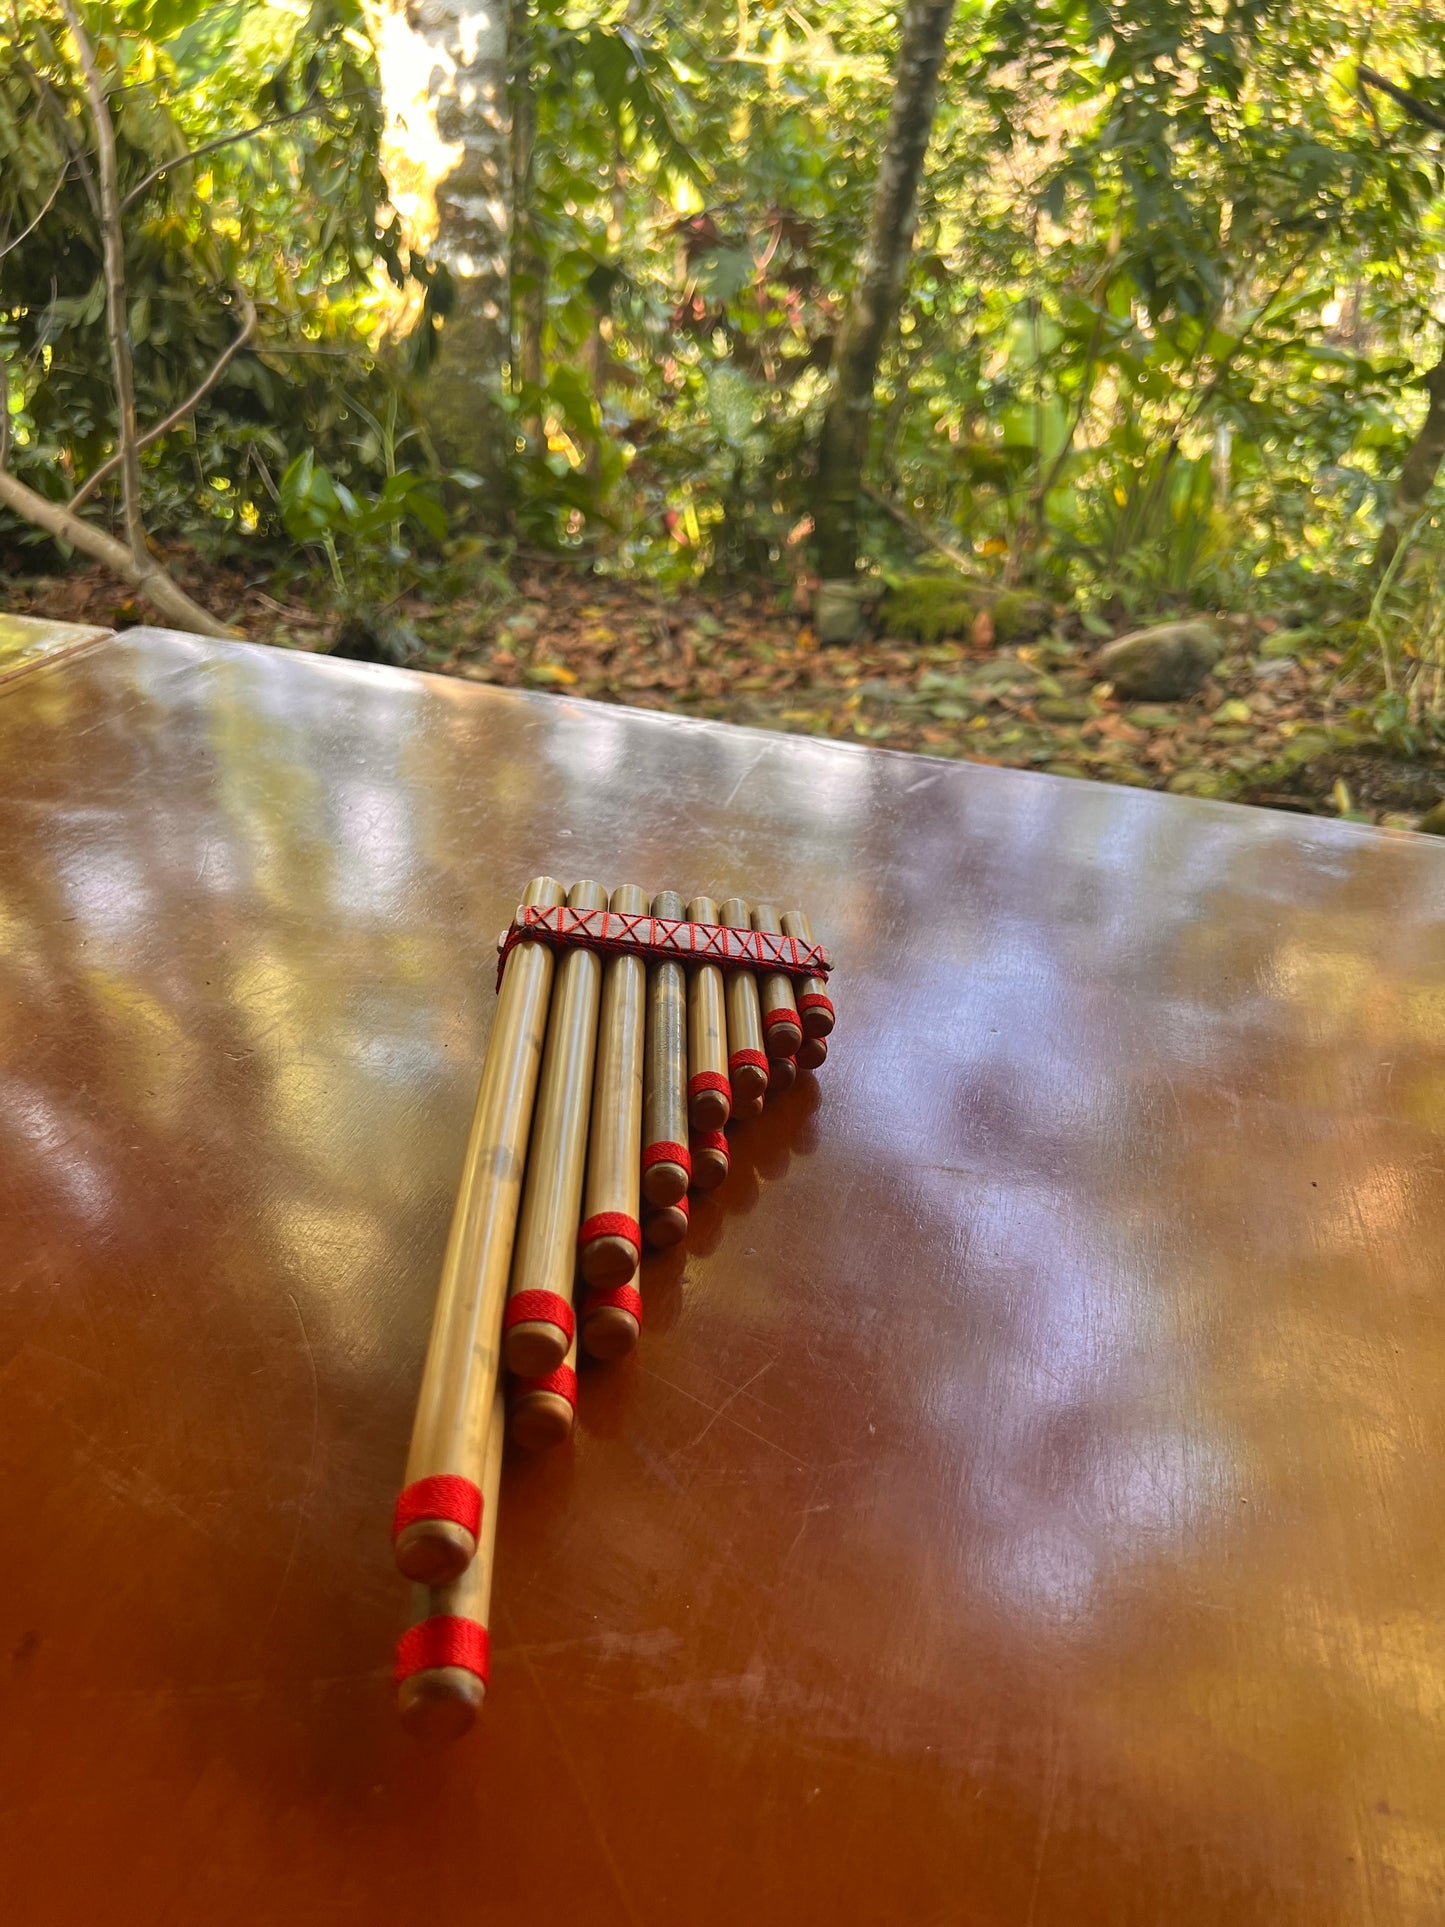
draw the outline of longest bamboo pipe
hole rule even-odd
[[[565,1362],[575,1329],[573,1294],[603,962],[592,949],[569,948],[558,964],[504,1321],[505,1363],[520,1377],[533,1378],[555,1373]],[[566,900],[573,910],[607,910],[607,892],[593,881],[575,883]]]
[[[426,1585],[440,1585],[457,1577],[472,1560],[485,1510],[481,1482],[493,1383],[498,1376],[500,1331],[554,967],[552,951],[540,941],[522,941],[512,950],[504,969],[443,1265],[394,1534],[396,1564],[405,1575]],[[538,877],[528,884],[522,904],[553,909],[563,902],[563,886],[551,877]]]
[[[489,1666],[488,1609],[493,1577],[498,1495],[504,1444],[505,1398],[499,1377],[489,1406],[481,1484],[484,1503],[476,1555],[459,1578],[443,1589],[415,1588],[413,1624],[398,1645],[395,1670],[399,1710],[405,1726],[419,1738],[438,1742],[458,1738],[471,1726],[485,1696]]]

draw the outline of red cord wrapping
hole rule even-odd
[[[482,1513],[482,1495],[479,1487],[471,1480],[459,1475],[444,1474],[426,1477],[413,1482],[404,1488],[397,1500],[393,1519],[393,1539],[409,1526],[423,1520],[443,1520],[461,1525],[476,1538],[479,1533]]]
[[[830,1018],[835,1018],[836,1014],[830,998],[821,992],[806,992],[797,996],[796,1001],[800,1012],[813,1008],[818,1008],[826,1011]]]
[[[670,1162],[679,1166],[687,1175],[691,1172],[690,1155],[687,1147],[677,1142],[660,1140],[648,1145],[642,1153],[641,1168],[644,1172],[660,1162]]]
[[[719,1130],[694,1133],[692,1140],[694,1147],[720,1151],[726,1160],[730,1157],[729,1145],[725,1133]]]
[[[641,1328],[643,1312],[641,1293],[632,1285],[624,1285],[619,1287],[589,1293],[582,1306],[582,1319],[584,1324],[594,1313],[607,1308],[618,1308],[630,1314]]]
[[[637,1220],[624,1212],[604,1212],[595,1214],[583,1222],[578,1234],[578,1248],[584,1248],[594,1240],[608,1236],[617,1236],[630,1243],[639,1255],[641,1248],[641,1231]]]
[[[537,1392],[552,1393],[563,1397],[575,1411],[577,1400],[577,1379],[575,1369],[564,1364],[545,1375],[537,1377],[520,1377],[514,1380],[514,1397]]]
[[[572,1305],[563,1297],[547,1290],[529,1289],[514,1294],[508,1301],[504,1315],[503,1328],[505,1332],[522,1322],[537,1322],[550,1324],[562,1330],[570,1344],[575,1328],[575,1323]]]
[[[472,1620],[456,1616],[438,1615],[410,1627],[399,1639],[395,1655],[394,1680],[398,1685],[417,1673],[450,1666],[465,1669],[486,1683],[489,1676],[489,1636],[487,1628]]]
[[[730,1097],[731,1093],[730,1081],[725,1074],[712,1071],[703,1071],[692,1076],[688,1085],[688,1096],[693,1097],[704,1091],[717,1091]]]
[[[785,1024],[792,1028],[801,1030],[800,1020],[795,1010],[785,1007],[779,1007],[763,1014],[762,1020],[765,1033],[775,1026]]]
[[[732,1053],[729,1058],[729,1069],[734,1072],[740,1067],[750,1065],[766,1072],[767,1066],[767,1058],[763,1052],[749,1049],[740,1049]]]

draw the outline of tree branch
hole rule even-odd
[[[54,203],[69,176],[71,163],[68,159],[57,177],[56,181],[40,210],[15,239],[0,248],[0,261],[17,249],[39,225]]]
[[[123,236],[119,201],[115,137],[102,78],[76,0],[58,0],[75,44],[89,100],[96,141],[103,268],[106,290],[107,325],[117,409],[117,442],[123,486],[123,515],[128,544],[138,565],[147,552],[147,536],[141,508],[141,486],[132,362],[127,331],[127,304]]]
[[[297,109],[259,122],[251,127],[223,134],[155,167],[126,194],[119,206],[123,214],[153,183],[175,168],[187,165],[225,146],[251,138],[264,132],[311,115],[324,105],[314,96]]]
[[[1422,101],[1412,92],[1390,81],[1370,67],[1361,64],[1356,72],[1361,85],[1381,90],[1414,119],[1438,132],[1445,133],[1445,114]]]
[[[136,444],[137,452],[144,450],[184,420],[216,385],[229,364],[250,339],[257,324],[257,311],[249,296],[238,288],[243,314],[242,327],[191,394],[160,421],[138,437]],[[96,469],[70,499],[68,506],[73,513],[121,466],[122,454],[119,450]]]
[[[52,536],[100,562],[134,585],[165,619],[188,631],[220,638],[237,635],[191,599],[147,550],[138,559],[124,544],[27,487],[8,472],[0,471],[0,503]]]
[[[860,487],[861,494],[876,504],[921,545],[936,552],[947,560],[963,575],[973,581],[978,579],[974,563],[963,551],[932,533],[927,527],[898,505],[881,490],[864,482]]]

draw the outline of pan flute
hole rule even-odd
[[[640,1340],[644,1305],[637,1281],[644,1250],[680,1245],[689,1230],[689,1194],[715,1189],[728,1176],[728,1132],[823,1061],[833,1023],[828,959],[803,912],[757,903],[577,882],[571,889],[542,876],[532,881],[499,944],[498,999],[449,1236],[393,1538],[397,1568],[415,1584],[414,1620],[398,1647],[396,1676],[403,1719],[422,1736],[451,1737],[469,1727],[486,1691],[488,1651],[486,1626],[504,1440],[535,1450],[567,1439],[576,1418],[578,1349],[599,1361],[624,1357]]]

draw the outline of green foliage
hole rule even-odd
[[[885,597],[880,612],[881,623],[888,635],[930,644],[969,636],[980,607],[976,598],[958,576],[913,576],[898,582]]]

